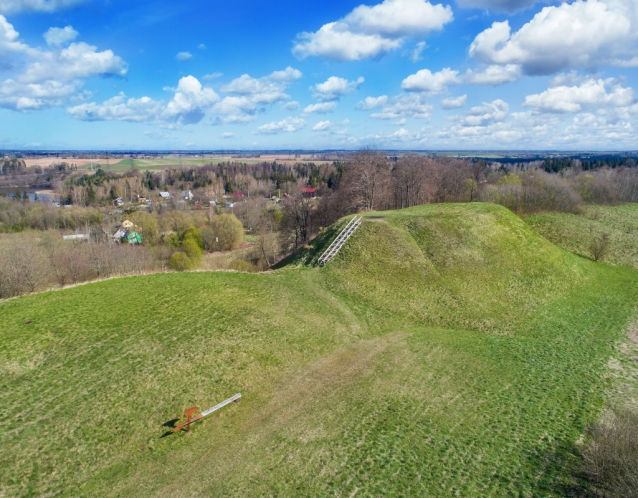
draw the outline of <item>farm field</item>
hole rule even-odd
[[[609,234],[609,248],[603,261],[613,265],[629,266],[638,269],[638,204],[627,204],[618,206],[597,206],[587,207],[582,215],[576,215],[564,213],[545,213],[536,215],[526,216],[525,220],[542,235],[555,244],[569,251],[587,258],[591,258],[590,246],[593,237],[599,237],[603,234]]]
[[[180,159],[176,156],[167,156],[162,158],[140,159],[131,159],[111,160],[110,164],[106,164],[103,160],[98,161],[101,167],[107,171],[118,172],[128,171],[134,168],[141,170],[161,171],[167,168],[194,167],[200,167],[207,164],[218,164],[222,162],[238,162],[250,164],[256,164],[264,162],[271,162],[275,161],[281,164],[294,164],[297,162],[313,162],[320,164],[333,161],[325,161],[316,159],[311,155],[303,155],[296,157],[293,155],[283,155],[265,154],[258,157],[235,157],[231,155],[223,155],[206,155],[202,157],[182,156],[180,166]],[[85,164],[78,169],[89,169],[89,165]]]
[[[278,270],[263,274],[208,272],[164,274],[112,280],[0,302],[0,415],[5,422],[0,433],[0,496],[221,496],[368,496],[582,496],[584,484],[576,477],[577,445],[589,423],[599,417],[610,381],[604,375],[615,345],[624,338],[638,301],[638,270],[595,263],[551,244],[520,218],[500,206],[479,203],[421,206],[400,211],[370,213],[336,258],[320,269],[315,262],[347,219],[323,232],[310,246],[284,262]],[[161,437],[168,428],[161,425],[178,417],[189,406],[209,407],[240,391],[243,400],[193,427],[192,433]]]

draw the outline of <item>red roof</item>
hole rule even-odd
[[[316,188],[307,187],[302,189],[302,193],[316,193]]]

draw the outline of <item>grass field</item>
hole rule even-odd
[[[487,204],[423,206],[395,212],[371,213],[337,257],[322,269],[316,266],[317,257],[335,235],[334,227],[321,234],[310,247],[290,258],[281,269],[267,274],[201,273],[164,274],[113,280],[0,302],[0,415],[5,422],[0,437],[0,495],[13,496],[271,496],[583,496],[582,484],[573,472],[578,459],[575,443],[599,414],[611,379],[605,375],[609,358],[625,334],[638,302],[638,271],[595,263],[554,246],[505,208]],[[240,391],[244,399],[186,432],[163,438],[164,424],[195,404],[204,409]]]
[[[542,235],[557,245],[569,251],[587,258],[591,258],[590,247],[591,239],[605,233],[610,236],[610,244],[608,253],[603,260],[614,265],[630,266],[638,269],[638,204],[628,204],[619,206],[600,206],[588,207],[582,215],[576,215],[564,213],[547,213],[525,217],[526,221]]]

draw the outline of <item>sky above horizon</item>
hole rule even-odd
[[[179,3],[167,0],[0,0],[0,146],[4,149],[174,149],[192,150],[253,149],[355,149],[362,148],[474,150],[637,150],[638,105],[634,88],[638,83],[638,0],[594,0],[563,2],[548,0],[404,0],[340,1],[193,0]]]

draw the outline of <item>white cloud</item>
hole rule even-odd
[[[380,109],[379,112],[371,114],[371,118],[387,120],[392,119],[406,118],[427,119],[431,117],[432,106],[428,104],[423,95],[414,93],[415,94],[401,94],[390,99],[386,96],[376,97],[368,97],[364,101],[360,102],[357,108],[363,110]]]
[[[467,95],[463,95],[455,98],[449,97],[451,98],[446,98],[441,101],[441,107],[446,110],[455,109],[461,108],[465,106],[467,102]]]
[[[288,117],[281,121],[277,122],[273,122],[263,125],[259,127],[256,133],[263,134],[276,134],[282,132],[289,132],[287,133],[295,132],[305,127],[307,123],[303,119],[296,117]]]
[[[275,71],[269,75],[261,78],[255,78],[245,74],[233,80],[228,84],[222,87],[221,92],[232,94],[225,97],[214,107],[213,112],[224,116],[223,123],[247,123],[255,120],[255,114],[266,106],[291,99],[285,92],[291,82],[302,77],[302,72],[289,67],[281,71]]]
[[[71,27],[73,26],[67,26],[63,28],[50,27],[43,35],[48,45],[57,46],[63,45],[74,40],[80,34]]]
[[[494,86],[516,81],[521,76],[521,66],[514,64],[508,64],[503,66],[495,65],[488,66],[481,71],[474,71],[469,68],[463,78],[464,82],[479,85],[492,85]]]
[[[286,103],[282,105],[282,107],[287,110],[293,111],[299,109],[300,105],[301,104],[297,101],[291,101]]]
[[[619,82],[611,78],[607,80],[590,78],[577,86],[554,86],[539,94],[526,96],[523,106],[531,108],[536,113],[577,113],[587,109],[593,109],[601,107],[628,107],[636,102],[633,88],[622,87]]]
[[[637,28],[638,9],[634,0],[577,0],[570,4],[564,3],[559,6],[546,7],[518,31],[513,34],[508,21],[497,22],[476,36],[469,49],[470,56],[488,64],[521,64],[524,73],[533,75],[553,73],[572,68],[591,68],[597,65],[633,66],[638,65]]]
[[[484,126],[503,121],[509,116],[509,104],[502,100],[498,99],[489,103],[485,102],[480,106],[473,107],[468,112],[463,115],[452,118],[463,126]]]
[[[335,102],[323,102],[309,105],[304,109],[304,114],[316,113],[323,114],[331,112],[338,106]]]
[[[127,74],[128,66],[120,57],[115,55],[110,49],[97,53],[97,47],[82,42],[70,44],[67,48],[57,51],[41,53],[38,61],[28,65],[20,80],[27,82],[36,82],[51,78],[67,80],[78,78],[87,78],[95,76],[115,76],[122,77]]]
[[[386,105],[388,101],[388,97],[385,95],[377,97],[367,97],[362,101],[357,104],[357,109],[362,110],[369,110],[376,109],[382,107]]]
[[[325,82],[317,84],[311,87],[310,90],[315,98],[321,101],[332,101],[337,100],[343,96],[354,93],[361,85],[365,81],[363,77],[359,77],[356,81],[349,81],[343,78],[333,76],[328,78]]]
[[[28,11],[53,12],[84,3],[89,0],[0,0],[0,13],[5,14],[10,14]]]
[[[234,138],[235,136],[235,134],[231,132],[224,132],[223,134],[222,132],[221,138],[226,139]]]
[[[219,96],[212,89],[203,87],[199,81],[193,76],[187,76],[180,79],[173,98],[166,104],[147,97],[126,99],[125,95],[122,93],[100,104],[94,103],[86,103],[71,107],[67,111],[73,118],[89,121],[120,121],[149,122],[171,126],[175,126],[198,123],[204,116],[206,110],[219,100]]]
[[[182,52],[180,52],[176,54],[176,59],[179,61],[187,61],[193,58],[193,56],[190,52],[186,51]]]
[[[74,99],[81,97],[80,91],[83,84],[82,79],[101,76],[113,76],[122,77],[126,75],[128,68],[127,64],[110,50],[98,52],[96,47],[82,42],[72,43],[66,48],[54,47],[58,43],[66,43],[78,34],[69,26],[58,31],[49,30],[45,36],[54,46],[49,50],[33,48],[19,41],[19,34],[4,16],[0,15],[0,54],[5,60],[10,61],[9,78],[0,82],[0,106],[16,110],[34,110],[63,105]]]
[[[426,0],[385,0],[381,3],[373,6],[360,5],[341,20],[326,24],[314,33],[306,32],[299,34],[293,48],[293,54],[301,58],[315,56],[340,61],[348,61],[379,57],[390,51],[401,47],[406,37],[415,36],[423,36],[434,30],[439,30],[453,18],[451,7],[440,4],[433,5]]]
[[[410,60],[415,63],[422,59],[421,55],[423,51],[427,46],[426,42],[420,41],[422,42],[417,43],[415,47],[410,56]]]
[[[513,12],[530,7],[541,0],[456,0],[460,7],[469,8],[478,8],[487,9],[495,11],[508,12]]]
[[[162,103],[154,100],[148,97],[144,97],[137,99],[131,98],[127,99],[123,93],[120,94],[100,104],[94,102],[81,104],[67,109],[68,114],[77,119],[85,121],[122,121],[145,122],[152,122],[156,120],[161,113],[163,109]]]
[[[415,74],[411,75],[404,79],[401,85],[402,89],[412,92],[426,92],[432,94],[437,93],[441,93],[447,90],[447,86],[451,84],[456,84],[461,82],[458,71],[445,68],[440,71],[433,74],[429,69],[422,69]]]
[[[213,73],[207,74],[202,77],[203,80],[210,80],[217,79],[223,76],[223,73],[219,72],[215,72]]]
[[[332,128],[333,124],[328,120],[326,121],[321,121],[316,124],[312,129],[314,131],[318,131],[322,132],[327,131]]]
[[[207,48],[205,44],[204,43],[200,43],[197,48],[201,50],[205,50]]]
[[[80,90],[82,84],[78,81],[66,82],[52,80],[48,80],[38,83],[30,83],[26,84],[10,79],[0,82],[0,107],[7,108],[19,111],[28,111],[64,105],[69,99]]]

